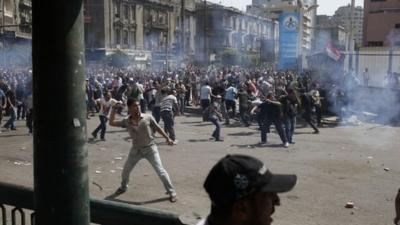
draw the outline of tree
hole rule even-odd
[[[241,62],[239,55],[236,50],[232,49],[226,49],[222,54],[221,59],[221,63],[224,65],[236,65],[240,64],[240,60]]]
[[[110,66],[121,68],[123,67],[127,67],[130,63],[130,58],[127,54],[120,50],[118,50],[106,57],[107,64]]]

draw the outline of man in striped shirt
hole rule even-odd
[[[169,135],[170,139],[174,141],[174,143],[178,142],[176,140],[174,128],[174,118],[176,114],[179,114],[178,106],[178,102],[176,96],[175,97],[176,93],[174,90],[168,90],[168,95],[163,98],[160,104],[161,117],[164,123],[164,131]]]

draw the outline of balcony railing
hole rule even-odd
[[[184,225],[184,223],[180,220],[178,215],[160,210],[148,209],[123,203],[104,200],[90,199],[90,219],[91,223],[106,225],[115,225],[113,224],[124,225]],[[33,224],[34,212],[34,191],[30,188],[0,182],[0,218],[2,218],[1,224],[6,225],[8,220],[6,210],[11,208],[11,224],[15,225],[19,223],[23,225],[27,224],[25,219],[26,214],[30,213],[30,224]]]

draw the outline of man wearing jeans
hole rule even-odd
[[[100,130],[100,137],[102,141],[105,141],[106,124],[107,124],[108,117],[111,107],[112,107],[117,104],[122,104],[122,101],[118,101],[112,98],[111,97],[111,93],[109,92],[107,92],[104,97],[104,98],[96,100],[96,102],[99,102],[101,106],[99,117],[100,123],[98,126],[92,133],[93,138],[97,138],[97,134]]]
[[[175,190],[172,185],[171,181],[167,172],[163,167],[159,153],[156,144],[155,145],[154,131],[156,131],[164,137],[169,145],[173,145],[173,142],[163,130],[159,126],[151,115],[142,114],[140,111],[140,103],[138,100],[128,99],[127,105],[131,114],[121,121],[115,121],[115,113],[114,106],[111,112],[109,122],[110,126],[122,127],[127,129],[132,139],[132,146],[128,157],[125,163],[122,173],[122,180],[121,185],[115,194],[123,194],[127,189],[129,181],[129,175],[137,163],[139,161],[144,158],[148,160],[155,170],[162,182],[169,196],[169,200],[172,202],[177,202],[177,195]]]
[[[287,89],[286,95],[285,95],[280,98],[280,102],[282,103],[282,109],[283,119],[284,129],[286,136],[287,140],[290,144],[294,144],[295,143],[293,139],[294,132],[296,125],[297,106],[299,105],[299,101],[296,94],[293,89]]]
[[[160,104],[161,117],[164,123],[164,131],[169,135],[170,139],[174,141],[176,144],[176,139],[174,127],[174,118],[175,114],[179,114],[178,109],[178,102],[176,96],[173,94],[177,94],[172,90],[169,90],[168,95],[163,98]]]

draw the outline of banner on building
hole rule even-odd
[[[327,55],[336,61],[338,61],[341,57],[341,55],[340,50],[339,50],[333,46],[331,42],[328,42],[326,46],[326,49]]]
[[[298,63],[298,39],[300,22],[298,13],[293,13],[285,12],[280,14],[279,21],[279,59],[278,68],[279,70],[292,69],[297,69]]]

